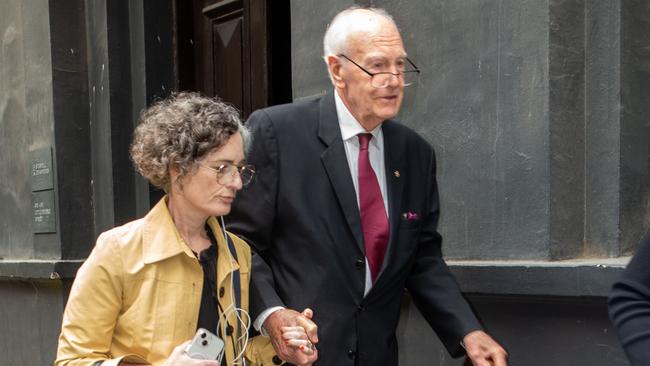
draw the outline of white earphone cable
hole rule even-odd
[[[233,365],[239,365],[246,366],[246,362],[244,355],[246,349],[248,345],[249,337],[249,330],[251,322],[251,318],[247,311],[240,307],[237,307],[235,303],[236,296],[234,282],[235,269],[233,265],[234,255],[231,253],[228,261],[230,265],[230,279],[231,301],[229,306],[224,309],[222,315],[227,325],[230,325],[229,321],[231,317],[235,317],[235,321],[239,326],[242,331],[241,333],[235,342],[239,349],[239,353],[231,360]],[[225,222],[223,216],[220,217],[223,237],[227,247],[228,247],[228,235],[225,228]],[[217,324],[217,328],[220,329],[222,317],[220,316]],[[230,248],[228,248],[228,253],[230,253]],[[233,351],[237,352],[237,348]],[[233,250],[235,250],[234,245],[233,246]],[[239,263],[239,258],[237,260]]]

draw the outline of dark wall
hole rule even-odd
[[[622,103],[621,118],[621,180],[623,196],[621,200],[621,228],[622,236],[620,252],[629,253],[635,248],[633,244],[637,241],[636,228],[647,227],[650,220],[650,173],[647,156],[650,156],[650,124],[647,119],[650,112],[650,36],[650,3],[646,0],[629,0],[621,2],[621,99]]]
[[[55,359],[58,336],[60,331],[63,306],[61,281],[11,281],[1,280],[0,285],[0,329],[4,330],[0,335],[0,365],[31,365],[38,366],[51,365]]]
[[[502,296],[469,295],[469,300],[473,307],[479,314],[487,329],[509,351],[509,366],[564,366],[587,365],[620,366],[629,365],[608,319],[605,298]],[[398,332],[398,341],[400,345],[400,366],[423,366],[438,365],[442,366],[463,365],[460,360],[450,358],[446,351],[424,319],[408,300],[403,304],[402,318]]]
[[[94,219],[93,200],[92,161],[88,158],[91,154],[91,130],[93,122],[98,123],[89,114],[92,103],[97,103],[97,99],[89,95],[88,82],[89,61],[85,9],[85,2],[81,0],[69,1],[51,0],[49,4],[50,34],[50,46],[52,57],[52,81],[54,118],[50,122],[55,134],[53,157],[56,181],[54,189],[58,196],[57,219],[60,242],[56,243],[37,233],[34,240],[56,245],[62,259],[78,259],[87,257],[94,239]],[[49,259],[58,258],[50,255]]]

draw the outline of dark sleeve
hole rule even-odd
[[[276,210],[278,171],[278,143],[272,123],[264,110],[258,110],[249,117],[247,125],[251,132],[252,139],[250,149],[247,155],[247,161],[255,167],[255,176],[252,182],[239,192],[227,220],[228,229],[242,238],[252,246],[252,269],[250,289],[250,304],[251,314],[254,320],[263,311],[270,307],[284,305],[275,290],[275,284],[272,271],[265,259],[265,251],[271,247]]]
[[[632,365],[650,365],[650,231],[638,246],[636,253],[623,273],[622,277],[614,283],[609,298],[609,315],[618,333],[619,338],[626,353]]]
[[[424,220],[419,239],[417,252],[415,261],[406,283],[407,289],[411,295],[416,306],[439,337],[451,355],[455,357],[461,356],[465,353],[460,343],[465,335],[472,331],[483,329],[464,298],[456,281],[442,258],[441,245],[442,239],[437,230],[439,211],[438,193],[436,180],[435,155],[433,154],[429,168],[430,174],[430,186],[427,196],[429,211]]]

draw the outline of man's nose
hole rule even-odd
[[[403,74],[399,72],[395,73],[391,72],[391,76],[388,81],[388,86],[394,88],[394,87],[398,87],[404,83]]]

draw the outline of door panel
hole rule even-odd
[[[191,1],[177,1],[178,74],[179,80],[179,88],[183,90],[196,90],[211,96],[218,96],[237,107],[245,119],[253,110],[270,105],[269,101],[290,102],[290,75],[284,75],[281,83],[277,83],[280,97],[272,97],[273,92],[268,89],[272,65],[269,61],[274,29],[267,8],[267,1],[263,0],[193,0]],[[273,21],[279,24],[277,42],[282,42],[283,46],[278,48],[285,50],[291,39],[287,37],[289,25],[288,0],[274,0],[274,14],[282,14],[282,16],[274,15]],[[281,66],[290,65],[290,54],[286,53],[284,61]]]
[[[215,22],[213,25],[213,82],[215,94],[243,109],[250,109],[249,85],[244,85],[244,70],[247,63],[244,57],[243,46],[243,21],[242,16],[222,22]]]

